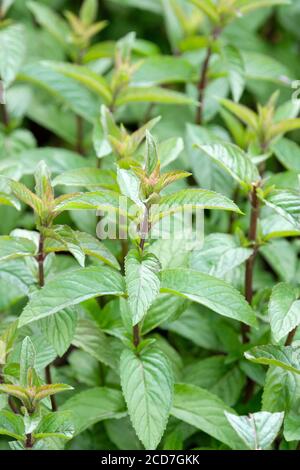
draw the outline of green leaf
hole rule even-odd
[[[1,192],[0,193],[0,205],[10,206],[15,208],[19,211],[21,207],[19,202],[14,196]]]
[[[293,119],[287,119],[278,123],[273,125],[270,130],[270,136],[272,139],[279,136],[292,131],[300,128],[300,118],[295,118]]]
[[[115,295],[119,296],[124,294],[124,286],[122,276],[112,269],[105,267],[89,267],[70,271],[67,277],[64,272],[56,276],[54,280],[49,281],[42,289],[34,294],[22,313],[19,320],[19,327],[54,314],[66,308],[80,303],[91,298],[103,295]]]
[[[223,356],[220,355],[198,360],[184,367],[182,382],[195,385],[205,389],[216,395],[223,400],[227,405],[232,406],[236,404],[240,396],[245,383],[244,375],[237,364],[226,364],[226,360]]]
[[[161,292],[166,292],[181,296],[206,306],[221,315],[241,321],[252,326],[256,325],[255,313],[240,293],[229,284],[221,280],[206,274],[188,269],[168,269],[161,272]]]
[[[171,367],[168,361],[162,352],[153,347],[149,346],[143,350],[137,355],[132,351],[128,349],[124,350],[121,356],[120,370],[122,390],[126,401],[130,418],[137,435],[144,445],[146,449],[155,449],[159,444],[167,423],[172,403],[173,387],[173,380]]]
[[[65,225],[57,225],[50,228],[43,229],[43,234],[47,241],[47,245],[45,248],[45,252],[52,251],[68,251],[71,253],[81,266],[85,266],[85,254],[82,249],[80,242],[77,237],[77,232],[73,231],[69,226]]]
[[[74,388],[66,384],[46,384],[37,388],[36,393],[34,398],[37,402],[38,401],[42,400],[54,394],[72,390]]]
[[[4,410],[0,410],[0,435],[5,435],[21,441],[24,437],[25,431],[24,427],[23,418],[19,415],[14,414],[10,411]]]
[[[245,152],[236,145],[228,143],[217,144],[197,146],[224,169],[241,185],[247,188],[251,187],[251,183],[257,183],[260,179],[259,172],[254,164]]]
[[[300,309],[299,290],[296,288],[286,283],[280,283],[273,288],[269,304],[269,314],[272,333],[276,342],[278,342],[297,326],[300,324]]]
[[[130,87],[120,92],[116,100],[116,106],[121,106],[130,103],[138,103],[145,102],[165,104],[184,105],[196,105],[197,103],[193,99],[182,93],[170,90],[164,88],[154,87]]]
[[[73,233],[79,248],[84,254],[89,256],[94,257],[108,265],[114,268],[119,270],[120,268],[118,261],[105,245],[91,235],[87,233],[77,231],[73,231]],[[45,244],[45,252],[50,252],[65,251],[67,247],[71,251],[68,247],[67,241],[62,240],[63,243],[59,243],[61,240],[51,239],[47,238]]]
[[[27,63],[20,71],[17,78],[19,81],[31,84],[39,89],[47,92],[50,96],[58,101],[69,109],[89,122],[93,123],[98,113],[99,100],[89,90],[72,78],[62,75],[39,61],[34,63]]]
[[[24,26],[20,24],[11,24],[6,27],[0,29],[0,76],[4,83],[4,87],[6,88],[14,81],[17,74],[22,65],[25,56],[26,48],[26,39]]]
[[[294,223],[298,227],[300,227],[300,192],[293,190],[273,190],[267,197],[263,199],[266,204],[277,212],[281,216],[289,222]]]
[[[248,0],[245,2],[244,0],[240,0],[237,2],[237,6],[242,13],[246,13],[246,14],[252,11],[257,9],[269,7],[277,5],[288,5],[290,4],[290,0]]]
[[[132,79],[134,85],[143,86],[150,86],[168,83],[174,83],[191,82],[193,78],[193,68],[187,60],[180,57],[168,56],[164,55],[162,56],[150,57],[144,60],[139,68],[134,74]]]
[[[115,389],[104,387],[98,387],[79,392],[65,402],[60,408],[60,411],[71,411],[73,416],[73,421],[75,428],[75,434],[77,435],[94,424],[100,421],[112,419],[117,419],[125,416],[126,412],[124,400],[121,392]]]
[[[65,411],[60,411],[58,412],[50,413],[43,417],[40,422],[37,428],[33,434],[34,439],[45,439],[50,437],[53,438],[58,438],[68,440],[72,438],[74,433],[74,427],[72,423],[72,413]]]
[[[48,340],[48,341],[53,347],[58,355],[58,356],[62,356],[66,352],[70,345],[74,336],[77,322],[77,312],[73,309],[65,309],[53,315],[40,320],[40,324],[41,328]]]
[[[84,0],[84,1],[81,6],[80,11],[80,15],[79,13],[80,18],[84,24],[89,25],[93,23],[96,20],[97,16],[98,8],[98,4],[97,0]]]
[[[299,358],[299,347],[287,346],[281,346],[267,345],[265,346],[258,346],[253,348],[249,350],[245,353],[245,357],[252,362],[261,364],[278,366],[293,373],[300,374]]]
[[[53,186],[62,185],[66,186],[79,187],[84,187],[90,189],[104,188],[107,189],[116,189],[116,178],[114,172],[110,170],[104,170],[96,168],[88,167],[86,168],[74,169],[58,175],[53,181]]]
[[[244,416],[239,416],[226,412],[225,413],[226,418],[237,434],[245,443],[250,450],[268,450],[274,440],[279,432],[283,421],[284,413],[271,413],[264,411]]]
[[[112,348],[111,341],[101,330],[97,324],[91,319],[79,319],[76,330],[75,335],[72,341],[72,344],[77,347],[88,353],[93,357],[102,363],[106,365],[115,369],[118,365],[112,352]]]
[[[60,15],[56,13],[56,12],[40,2],[32,1],[28,1],[27,5],[29,9],[33,14],[36,21],[44,28],[65,48],[67,44],[67,38],[70,33],[70,29],[67,24]]]
[[[146,172],[149,177],[154,171],[157,166],[158,162],[158,155],[157,146],[155,140],[149,131],[146,131],[146,150],[145,154],[146,166]]]
[[[223,98],[221,100],[220,98],[220,103],[229,111],[233,114],[245,124],[254,130],[257,130],[258,124],[258,120],[257,116],[254,111],[251,110],[245,106],[237,103],[235,103],[227,99]]]
[[[28,400],[28,396],[25,388],[17,385],[7,384],[0,384],[0,392],[13,396],[19,399],[24,403]]]
[[[33,208],[33,209],[37,214],[41,214],[43,210],[42,200],[38,197],[32,192],[23,184],[19,182],[11,180],[10,184],[13,194],[21,201]]]
[[[129,304],[132,315],[132,324],[135,325],[143,319],[147,311],[159,293],[160,285],[159,273],[160,269],[160,264],[156,256],[150,253],[143,255],[137,249],[132,249],[125,258],[125,278]]]
[[[300,172],[300,149],[299,145],[291,140],[284,138],[279,139],[274,142],[271,147],[277,158],[282,165],[288,170],[294,171],[298,173]]]
[[[197,428],[224,443],[233,449],[245,449],[243,443],[230,426],[225,416],[225,412],[234,413],[234,410],[229,407],[217,396],[201,388],[194,385],[180,384],[175,385],[173,408],[170,413],[175,417]]]
[[[240,53],[238,49],[233,46],[228,45],[223,48],[223,52],[225,56],[225,60],[227,64],[228,72],[228,77],[230,86],[234,101],[237,102],[239,101],[243,93],[245,87],[244,66],[243,58]]]
[[[85,86],[91,91],[97,94],[101,98],[103,99],[105,103],[110,104],[112,100],[112,95],[108,84],[105,78],[92,71],[92,70],[84,66],[72,64],[51,62],[44,61],[42,64],[58,73],[75,80]]]
[[[234,202],[222,195],[212,191],[200,189],[184,189],[177,192],[161,197],[159,204],[152,207],[150,216],[153,223],[158,220],[170,214],[190,209],[214,209],[231,211],[241,213],[240,210]]]
[[[36,360],[36,352],[33,344],[30,338],[28,336],[23,340],[22,344],[20,358],[20,386],[26,387],[29,385],[28,380],[28,373],[30,369],[34,369]]]
[[[56,211],[61,212],[67,210],[80,210],[84,209],[93,210],[102,210],[114,213],[122,213],[126,215],[126,206],[123,210],[120,198],[123,198],[124,205],[130,207],[130,201],[126,197],[119,194],[115,192],[107,190],[106,191],[102,191],[83,193],[73,196],[69,196],[68,198],[61,200],[62,201],[57,200]]]
[[[122,194],[129,198],[133,201],[138,205],[144,208],[144,205],[141,200],[140,195],[140,181],[136,175],[132,171],[124,169],[117,167],[117,179],[120,190]]]
[[[43,159],[53,173],[62,173],[68,170],[76,169],[86,167],[86,160],[74,152],[62,148],[48,147],[42,147],[44,148],[39,148],[22,151],[21,152],[10,157],[10,163],[17,165],[20,169],[22,175],[33,175],[38,164]],[[4,169],[1,163],[6,160],[0,161],[0,169]]]
[[[220,20],[220,19],[217,8],[212,1],[213,0],[188,0],[201,10],[204,14],[208,16],[211,21],[218,24]]]
[[[25,238],[12,236],[0,236],[0,261],[8,260],[17,258],[21,257],[34,256],[36,253],[36,248],[35,244],[31,241]]]

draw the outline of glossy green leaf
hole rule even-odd
[[[112,388],[102,387],[98,387],[79,392],[70,398],[60,407],[60,411],[68,411],[72,412],[75,429],[75,434],[78,434],[100,421],[111,419],[117,419],[122,417],[126,414],[126,410],[124,400],[120,391]]]
[[[159,443],[167,423],[172,403],[173,387],[173,381],[172,372],[168,361],[162,352],[153,347],[148,346],[137,355],[132,351],[126,348],[122,353],[120,367],[122,389],[126,401],[130,418],[136,432],[146,449],[155,449]]]
[[[161,272],[161,291],[170,293],[181,296],[198,303],[202,304],[221,315],[238,320],[255,327],[256,323],[255,313],[240,293],[229,284],[212,276],[188,269],[168,269]]]
[[[203,145],[199,147],[199,148],[220,165],[242,186],[250,187],[252,183],[257,183],[260,179],[259,173],[256,167],[248,155],[237,146],[229,143],[223,143],[225,144]]]
[[[281,283],[273,288],[269,304],[269,314],[272,333],[277,342],[283,338],[300,323],[300,306],[299,293],[298,289],[286,283]]]
[[[280,430],[283,420],[284,413],[271,413],[265,411],[252,414],[248,416],[237,416],[231,413],[225,412],[226,417],[230,424],[246,445],[251,450],[268,450],[272,443],[276,438]]]
[[[134,325],[140,322],[159,293],[160,285],[159,273],[160,269],[160,264],[156,256],[150,253],[144,254],[140,254],[138,250],[133,249],[127,254],[125,261],[125,278],[129,304],[132,315],[132,324]]]
[[[300,374],[299,348],[291,346],[281,346],[268,345],[264,346],[258,346],[253,348],[249,350],[245,353],[245,357],[249,360],[256,363],[268,365],[272,365],[280,367],[296,374]]]
[[[218,440],[224,443],[235,450],[244,448],[243,442],[236,434],[229,424],[225,416],[225,412],[234,413],[234,411],[229,407],[217,396],[201,388],[194,385],[180,384],[175,385],[173,408],[170,413],[177,418],[208,434]]]
[[[103,295],[115,295],[119,296],[124,294],[124,287],[123,280],[120,274],[110,268],[102,267],[90,267],[73,270],[66,276],[64,272],[57,276],[56,279],[49,281],[44,288],[34,294],[20,316],[19,327],[54,314],[66,308],[80,303],[87,299]]]

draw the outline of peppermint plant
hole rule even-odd
[[[218,450],[298,450],[300,441],[299,388],[300,291],[299,284],[300,187],[299,104],[297,87],[300,12],[296,1],[274,0],[118,0],[70,2],[0,1],[0,420],[0,450],[154,450],[165,451]]]

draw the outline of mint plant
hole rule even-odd
[[[4,93],[1,101],[0,156],[0,448],[18,450],[227,450],[298,450],[300,441],[299,388],[300,361],[299,350],[300,299],[299,278],[300,192],[299,104],[292,85],[300,72],[297,59],[299,9],[296,1],[276,0],[167,0],[159,1],[83,0],[77,9],[73,2],[4,1],[0,2],[0,80]]]

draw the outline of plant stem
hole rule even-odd
[[[208,78],[208,73],[210,61],[212,56],[213,50],[212,44],[208,47],[204,61],[201,67],[200,78],[198,84],[198,97],[199,105],[197,109],[195,124],[201,125],[203,120],[204,103],[205,95],[205,91],[207,86]],[[222,31],[218,28],[213,29],[212,38],[214,42],[217,39],[221,32]]]
[[[297,330],[297,327],[295,327],[288,335],[287,340],[286,338],[285,346],[288,346],[292,344],[293,340]]]
[[[44,265],[44,261],[46,257],[44,250],[44,238],[43,234],[40,233],[39,241],[39,245],[37,258],[38,264],[39,281],[39,285],[41,288],[44,286],[45,282]],[[45,377],[47,385],[52,383],[50,365],[47,365],[45,369]],[[57,406],[55,398],[52,394],[50,397],[52,409],[52,411],[57,411]]]
[[[149,216],[148,211],[149,213],[149,209],[146,205],[145,209],[141,226],[141,236],[139,246],[141,251],[143,252],[146,239],[150,229]],[[140,331],[139,324],[135,324],[133,328],[133,342],[135,347],[139,346],[140,340]]]
[[[26,435],[25,448],[32,448],[34,444],[34,441],[31,433],[27,434]]]
[[[248,237],[251,242],[253,242],[253,252],[246,262],[245,279],[245,297],[249,304],[253,303],[252,302],[253,296],[253,277],[254,267],[256,256],[258,251],[257,240],[256,241],[257,233],[257,226],[259,214],[259,200],[257,194],[257,185],[253,183],[252,188],[250,195],[251,207],[250,225]],[[248,325],[242,324],[242,329],[243,343],[247,343],[249,341],[248,336],[250,329]]]
[[[257,185],[253,183],[252,188],[250,195],[251,207],[250,225],[248,237],[251,242],[253,242],[253,252],[249,259],[246,261],[245,280],[245,297],[249,304],[253,303],[252,302],[253,296],[253,277],[254,267],[256,256],[258,251],[257,238],[257,228],[259,213],[259,201],[257,193]],[[248,378],[247,380],[243,402],[247,403],[252,397],[254,390],[255,383],[252,379]],[[250,326],[242,323],[241,331],[242,335],[243,344],[249,343]]]
[[[9,125],[9,117],[7,109],[5,104],[1,104],[1,113],[2,121],[5,127],[8,127]]]

